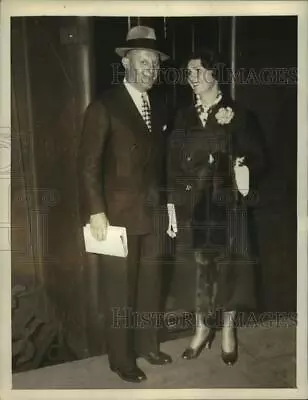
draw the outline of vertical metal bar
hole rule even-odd
[[[167,18],[165,17],[163,17],[163,21],[164,37],[165,42],[167,42]],[[165,104],[169,103],[168,102],[168,92],[169,91],[165,90]]]
[[[164,38],[166,41],[167,35],[167,24],[166,17],[163,18],[164,26]]]
[[[191,42],[192,52],[196,51],[195,50],[195,26],[193,22],[191,29],[192,37],[192,44]]]
[[[31,76],[29,54],[29,49],[27,25],[26,18],[22,18],[23,46],[25,66],[25,80],[28,116],[28,125],[31,136],[30,144],[31,148],[31,167],[32,176],[30,192],[26,191],[26,196],[30,194],[30,204],[31,208],[29,211],[29,221],[32,246],[32,250],[34,257],[35,279],[35,283],[39,289],[42,289],[42,309],[46,318],[51,318],[53,311],[49,304],[46,288],[44,269],[44,261],[41,247],[39,242],[39,238],[42,234],[39,218],[40,215],[38,211],[39,204],[38,185],[38,180],[36,164],[36,155],[34,141],[34,136],[35,132],[34,130],[32,93],[31,86]],[[38,242],[38,246],[34,246],[36,242]]]
[[[195,26],[193,22],[191,29],[191,34],[192,40],[191,44],[192,52],[193,54],[195,50]],[[194,99],[194,93],[195,92],[191,91],[192,101],[193,103]]]
[[[232,17],[231,28],[231,68],[232,72],[231,83],[231,96],[234,101],[235,99],[235,80],[236,60],[236,17]]]
[[[16,135],[16,147],[18,151],[18,155],[17,160],[19,160],[22,173],[20,180],[25,198],[26,210],[26,219],[28,222],[29,234],[26,235],[26,255],[29,256],[32,262],[33,270],[33,286],[37,288],[37,274],[35,260],[35,256],[33,248],[33,236],[32,221],[30,216],[32,208],[31,205],[31,198],[27,194],[27,189],[29,186],[29,177],[27,171],[27,161],[25,160],[26,150],[24,142],[26,139],[22,133],[18,107],[16,88],[13,65],[12,63],[11,82],[12,115],[12,134]],[[15,221],[14,216],[14,209],[12,209],[11,218],[11,225],[14,230]],[[11,237],[12,249],[14,246],[14,235],[12,230],[11,232]],[[12,251],[12,273],[14,269],[14,254]],[[13,157],[11,169],[15,172]],[[13,175],[12,173],[11,179],[13,179]]]
[[[140,25],[140,17],[137,17],[137,25]]]
[[[128,32],[131,28],[131,18],[129,15],[128,20]]]
[[[80,83],[83,85],[83,95],[80,101],[82,102],[81,107],[81,112],[83,113],[85,109],[90,102],[92,95],[91,75],[90,66],[90,34],[89,17],[77,17],[77,22],[79,30],[82,39],[80,44],[79,55],[78,53],[79,59]]]
[[[172,59],[175,60],[176,51],[175,50],[175,39],[176,35],[175,28],[175,24],[173,24],[173,28],[172,43]],[[173,84],[173,105],[175,108],[176,100],[176,90],[175,81]]]
[[[23,47],[25,66],[25,80],[27,104],[29,133],[31,133],[31,139],[30,141],[32,157],[31,158],[31,164],[32,180],[30,188],[28,188],[32,193],[30,194],[30,198],[33,199],[30,203],[31,208],[30,212],[38,208],[39,201],[38,196],[37,173],[36,166],[34,142],[34,134],[33,111],[32,104],[31,81],[29,61],[28,47],[28,38],[27,25],[26,18],[22,18]],[[41,249],[37,247],[34,255],[35,259],[34,265],[35,267],[35,284],[42,286],[44,285],[43,261],[41,255]],[[36,224],[31,218],[29,222],[30,231],[32,236],[32,240],[40,235],[36,228]]]
[[[175,46],[175,33],[176,35],[175,28],[175,24],[173,24],[173,30],[172,34],[173,32],[172,39],[172,57],[174,61],[175,58],[175,53],[176,55]]]
[[[223,30],[223,26],[222,17],[219,17],[218,20],[218,52],[221,53],[222,53],[222,46]]]

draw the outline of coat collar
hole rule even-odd
[[[207,122],[204,128],[205,129],[214,127],[213,126],[213,124],[216,124],[216,120],[215,116],[219,109],[222,108],[229,107],[234,108],[234,102],[230,97],[223,94],[220,101],[216,104],[212,105],[214,106],[210,108],[210,111]],[[195,106],[194,102],[189,108],[189,113],[191,122],[195,126],[203,128],[203,126]]]

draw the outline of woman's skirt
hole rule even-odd
[[[179,234],[177,236],[177,257],[185,248],[186,253],[191,252],[194,264],[193,269],[196,275],[195,294],[195,310],[206,315],[212,315],[219,311],[247,311],[255,309],[256,305],[255,292],[255,273],[257,262],[251,254],[249,242],[247,210],[245,206],[239,202],[230,204],[226,202],[214,203],[207,192],[191,210],[190,216],[179,208],[177,213]]]

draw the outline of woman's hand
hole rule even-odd
[[[166,232],[171,239],[172,237],[172,239],[176,237],[177,229],[177,223],[176,216],[175,207],[173,203],[168,203],[167,206],[169,222],[168,223],[168,228]]]
[[[240,167],[244,165],[245,163],[245,158],[244,156],[242,157],[237,157],[235,160],[235,165],[233,166],[237,167]]]
[[[214,158],[212,154],[209,154],[209,156],[208,163],[211,164],[214,162]]]
[[[249,171],[248,167],[245,165],[245,157],[237,157],[235,160],[234,165],[234,169],[235,179],[238,190],[244,197],[248,195],[249,191]]]

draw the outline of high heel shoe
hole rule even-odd
[[[206,337],[197,348],[194,348],[190,347],[186,348],[182,355],[182,358],[188,360],[197,358],[200,354],[204,348],[210,349],[215,336],[215,330],[211,327],[210,330]]]
[[[234,333],[235,345],[234,349],[230,352],[225,352],[222,348],[221,351],[221,356],[222,360],[226,365],[231,366],[232,366],[237,362],[238,358],[238,342],[237,338],[236,329],[234,329]]]

